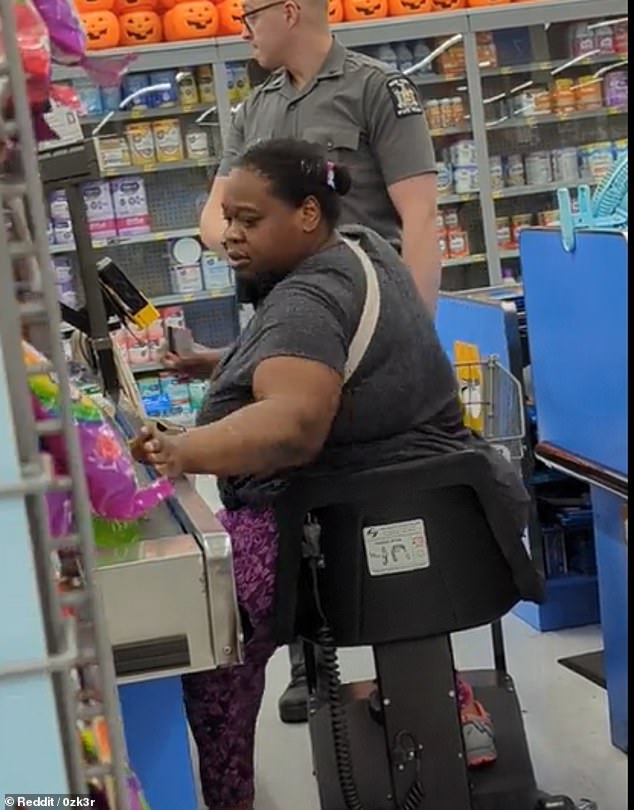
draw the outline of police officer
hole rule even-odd
[[[222,210],[223,189],[234,159],[259,140],[282,137],[296,137],[320,143],[338,162],[348,165],[353,177],[352,189],[343,199],[342,223],[360,223],[377,231],[400,251],[414,278],[421,296],[432,312],[436,305],[441,269],[436,228],[436,184],[434,152],[420,100],[409,79],[384,64],[344,48],[329,32],[327,0],[244,0],[243,37],[252,44],[254,56],[261,68],[272,72],[235,113],[220,166],[201,217],[201,237],[210,249],[221,250],[224,225]],[[291,645],[291,683],[280,701],[280,717],[285,722],[301,722],[307,720],[307,690],[301,645]]]

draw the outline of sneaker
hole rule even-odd
[[[308,719],[308,689],[306,675],[293,675],[287,688],[279,700],[278,706],[280,719],[285,724],[305,723]]]
[[[497,756],[493,724],[490,716],[478,701],[474,701],[470,706],[462,710],[461,716],[467,763],[468,768],[476,768],[496,762]]]

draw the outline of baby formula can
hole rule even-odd
[[[149,86],[149,78],[148,74],[142,73],[131,73],[124,76],[122,83],[122,100],[124,100],[134,93]],[[140,95],[132,101],[128,102],[128,106],[133,108],[144,109],[148,108],[150,101],[148,92]]]
[[[526,156],[525,164],[526,166],[526,179],[528,185],[544,185],[552,182],[552,169],[550,152],[545,151],[535,151]]]
[[[523,228],[529,227],[532,223],[532,214],[519,214],[511,217],[511,241],[513,246],[516,246],[519,242],[519,234]]]
[[[179,102],[182,107],[189,107],[198,104],[200,100],[198,89],[195,79],[194,73],[189,69],[182,69],[177,72],[176,77],[178,92],[178,98]]]
[[[449,258],[448,239],[447,234],[443,232],[438,234],[438,241],[440,254],[442,259],[445,260]]]
[[[455,229],[447,233],[449,257],[454,258],[461,258],[469,255],[469,249],[468,236],[464,230]]]
[[[575,147],[567,147],[565,148],[553,150],[552,155],[553,176],[554,182],[573,182],[579,179],[579,163],[578,152]]]
[[[454,168],[454,183],[456,194],[467,194],[477,191],[479,186],[477,166],[462,166]]]
[[[559,225],[559,210],[547,210],[539,213],[538,216],[538,223],[543,227],[550,227],[554,226]]]
[[[178,119],[163,119],[153,123],[152,129],[158,162],[163,163],[184,160],[184,150],[180,127],[180,123]]]
[[[458,230],[460,227],[458,209],[454,208],[446,208],[443,216],[444,228],[448,231]]]
[[[151,95],[149,102],[153,108],[171,107],[175,106],[178,100],[178,93],[176,83],[176,71],[172,70],[164,70],[160,71],[155,71],[150,74],[150,85],[170,85],[167,89],[159,91],[154,91]]]
[[[451,193],[452,189],[452,173],[450,165],[443,162],[439,162],[436,164],[437,174],[437,190],[439,195],[446,195]]]
[[[200,103],[205,104],[213,104],[216,100],[215,87],[212,67],[209,65],[201,65],[196,68],[196,80],[198,88]]]
[[[511,231],[510,220],[508,216],[496,217],[496,236],[497,244],[500,249],[508,249],[511,245]]]
[[[440,102],[440,109],[441,127],[446,129],[454,126],[454,117],[452,100],[449,98],[443,98]]]
[[[438,100],[433,99],[427,102],[426,109],[427,120],[429,129],[434,130],[442,129],[442,122],[440,112],[440,105]]]
[[[604,94],[606,107],[625,108],[628,104],[628,73],[625,71],[613,71],[605,76],[604,83]]]
[[[625,155],[628,154],[628,140],[627,138],[621,139],[614,142],[614,150],[615,160],[619,161],[618,160]]]
[[[154,163],[156,159],[155,146],[152,129],[149,123],[139,123],[128,124],[125,129],[129,144],[131,161],[134,166],[143,166]]]
[[[590,177],[594,180],[600,180],[608,174],[612,170],[614,163],[614,154],[611,142],[598,142],[587,146],[587,163]]]
[[[514,154],[507,156],[505,163],[505,170],[506,184],[511,187],[515,187],[524,186],[526,183],[524,160],[521,154]]]
[[[578,110],[587,110],[600,109],[603,103],[602,90],[602,81],[590,74],[579,77],[575,87],[576,106]]]
[[[204,159],[209,157],[209,144],[207,132],[195,125],[188,129],[185,138],[186,153],[188,159],[197,160]]]
[[[118,85],[114,87],[102,87],[101,90],[102,108],[104,112],[116,111],[119,110],[121,99],[121,89]]]
[[[456,142],[450,148],[451,161],[454,167],[467,166],[472,166],[477,164],[477,158],[474,140],[463,139]]]
[[[493,191],[498,191],[504,189],[504,175],[503,162],[501,156],[494,156],[489,159],[490,170],[491,186]]]
[[[99,115],[104,111],[102,95],[99,88],[87,79],[78,79],[73,84],[76,93],[83,109],[83,114],[90,115]]]
[[[454,125],[458,127],[462,126],[465,121],[465,107],[463,99],[459,96],[455,96],[452,100],[453,114]]]

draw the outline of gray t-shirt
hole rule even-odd
[[[315,471],[334,470],[353,471],[465,448],[470,437],[463,424],[455,376],[437,336],[432,319],[422,303],[410,274],[395,251],[374,232],[358,227],[347,227],[344,233],[358,239],[375,264],[381,291],[380,314],[375,334],[357,371],[343,388],[340,408],[322,452],[313,466]],[[252,383],[255,368],[265,359],[277,356],[293,356],[316,360],[342,374],[365,300],[366,280],[360,261],[342,241],[310,257],[275,285],[257,308],[251,321],[216,370],[200,415],[199,425],[217,420],[253,402]],[[274,480],[234,479],[219,482],[221,494],[227,508],[268,503],[283,485],[284,476]]]

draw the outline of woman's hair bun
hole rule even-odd
[[[350,172],[346,166],[339,164],[335,164],[333,168],[334,176],[334,189],[339,196],[345,196],[349,191],[352,184],[352,180]]]

